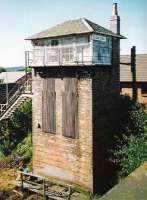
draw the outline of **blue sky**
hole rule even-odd
[[[24,51],[31,49],[31,44],[27,41],[23,39],[37,32],[41,31],[57,24],[63,21],[76,18],[85,17],[109,29],[109,21],[111,14],[113,0],[20,0],[0,0],[0,62],[0,66],[11,66],[24,65]],[[115,0],[118,4],[119,9],[119,13],[121,17],[121,33],[129,39],[121,41],[121,54],[128,54],[132,45],[137,45],[137,53],[147,53],[147,27],[146,23],[147,17],[147,0]]]

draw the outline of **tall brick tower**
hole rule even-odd
[[[33,169],[35,174],[40,174],[44,176],[62,180],[82,186],[93,192],[103,190],[103,185],[108,183],[109,176],[109,167],[105,161],[106,131],[106,117],[109,113],[105,112],[114,102],[114,97],[119,95],[119,57],[120,53],[119,44],[120,40],[125,38],[119,34],[119,30],[113,32],[85,18],[82,18],[74,20],[69,20],[39,33],[29,38],[33,46],[33,50],[27,60],[28,66],[33,67],[33,81],[32,85],[33,91]],[[117,12],[117,4],[113,5],[112,27],[119,26]]]

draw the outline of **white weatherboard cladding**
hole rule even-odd
[[[58,40],[58,42],[53,43],[58,45],[56,45],[52,46],[51,44],[53,39],[41,39],[36,41],[35,43],[33,56],[34,58],[33,65],[37,65],[42,66],[42,64],[45,65],[66,65],[70,64],[70,65],[83,63],[88,65],[90,64],[107,65],[111,65],[112,56],[111,51],[112,53],[112,37],[110,36],[100,35],[96,34],[92,34],[89,36],[85,36],[87,35],[81,36],[82,35],[76,36],[68,36],[60,38],[56,38],[53,40]]]

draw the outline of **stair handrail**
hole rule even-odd
[[[28,88],[28,84],[30,80],[31,79],[27,79],[16,91],[12,96],[7,103],[3,104],[0,104],[0,116],[2,116],[11,105],[18,99],[21,94],[25,93],[27,87],[27,90]],[[31,93],[31,86],[29,92]],[[28,90],[27,91],[28,94]]]
[[[0,116],[2,112],[5,112],[7,104],[0,104]]]
[[[10,101],[5,104],[0,104],[1,105],[0,110],[0,116],[2,116],[6,111],[17,99],[21,94],[20,89],[20,87],[9,100]]]
[[[14,95],[14,91],[17,90],[20,85],[25,85],[27,81],[27,85],[30,85],[30,94],[31,92],[32,87],[31,89],[31,82],[30,84],[31,80],[31,77],[25,76],[25,80],[23,80],[19,79],[11,89],[8,94],[9,98],[10,97],[12,93],[12,97]],[[0,103],[1,104],[5,104],[6,100],[7,102],[7,97],[5,97]],[[31,73],[27,74],[28,75]],[[27,92],[28,94],[28,91]]]

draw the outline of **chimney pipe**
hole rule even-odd
[[[118,15],[117,3],[113,3],[112,12],[112,16],[117,15]]]
[[[118,10],[117,3],[113,3],[112,10],[112,14],[111,18],[110,22],[111,20],[110,26],[110,30],[115,33],[118,34],[120,34],[120,17],[118,15]]]

